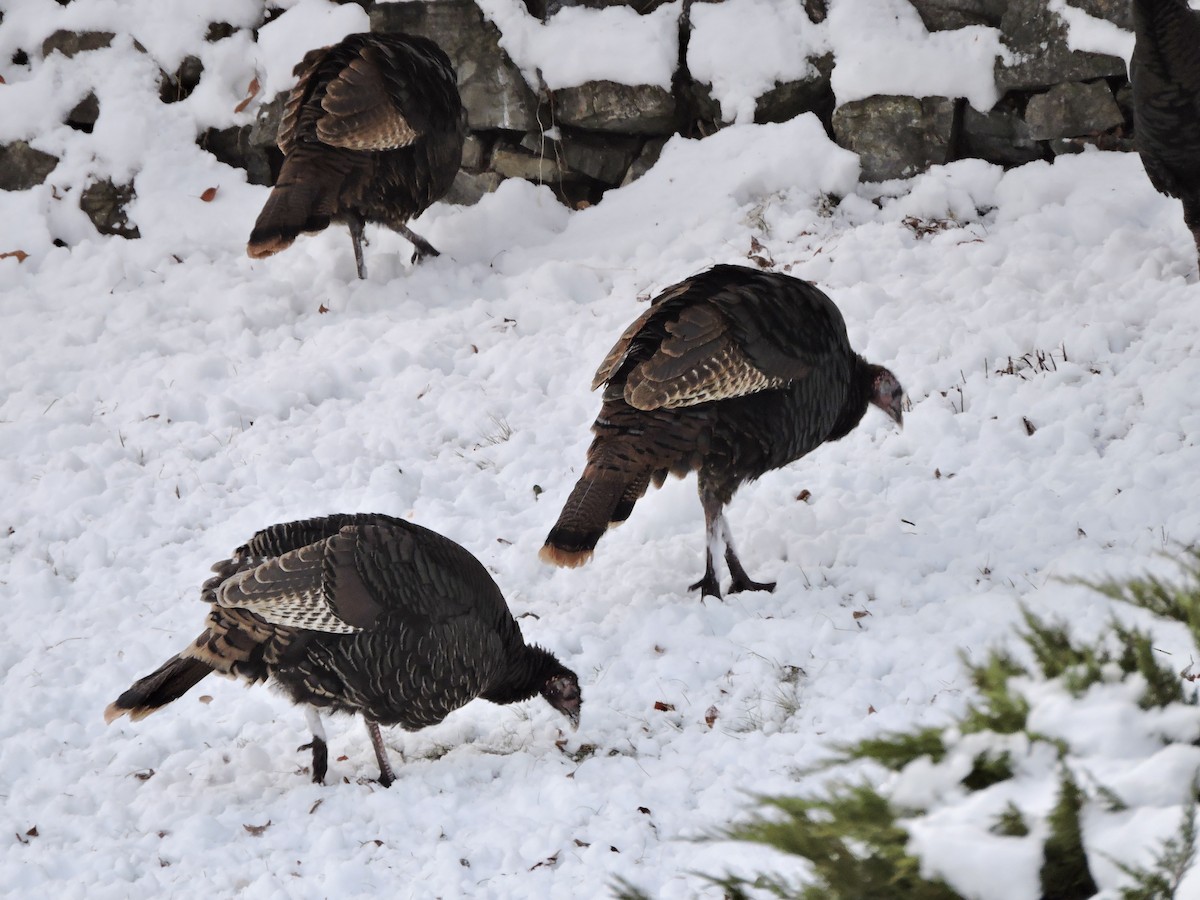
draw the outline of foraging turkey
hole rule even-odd
[[[337,45],[310,51],[294,70],[300,79],[288,98],[277,141],[285,158],[279,177],[252,230],[246,250],[253,259],[269,256],[289,247],[300,233],[319,232],[335,220],[349,226],[359,278],[367,277],[362,252],[364,223],[374,222],[397,230],[414,245],[414,260],[439,253],[405,224],[448,191],[460,166],[466,129],[454,68],[446,54],[431,40],[410,35],[361,33],[348,36]]]
[[[1191,10],[1185,0],[1134,0],[1133,7],[1136,41],[1130,64],[1136,142],[1147,176],[1158,191],[1182,201],[1185,223],[1191,232],[1200,258],[1200,13]]]
[[[659,487],[670,473],[681,477],[695,469],[706,525],[706,571],[690,589],[721,597],[713,560],[722,545],[732,580],[730,591],[773,590],[775,584],[752,581],[738,558],[723,510],[740,484],[800,458],[827,441],[841,439],[853,429],[873,403],[902,425],[902,388],[890,370],[866,362],[850,348],[843,318],[831,299],[813,285],[787,275],[720,264],[664,290],[618,340],[597,371],[591,387],[606,386],[584,470],[539,554],[543,562],[572,567],[586,563],[607,526],[626,520],[652,480]]]
[[[577,727],[582,700],[576,675],[545,649],[525,643],[501,593],[482,565],[461,546],[427,529],[383,515],[357,514],[302,520],[268,527],[212,568],[217,574],[203,585],[200,597],[211,605],[204,630],[188,647],[133,685],[104,711],[107,723],[127,713],[134,722],[178,698],[213,671],[254,683],[268,680],[305,708],[312,734],[311,744],[313,782],[322,782],[327,770],[327,747],[319,710],[363,714],[380,767],[380,782],[386,787],[395,780],[379,730],[381,724],[416,730],[435,724],[476,697],[506,705],[540,694]]]

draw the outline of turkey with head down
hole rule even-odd
[[[268,681],[305,708],[314,739],[299,749],[312,749],[314,782],[325,779],[328,755],[319,711],[360,713],[366,721],[385,787],[395,779],[378,727],[393,724],[412,731],[430,726],[477,697],[503,705],[541,695],[577,727],[582,700],[577,677],[545,649],[527,644],[500,591],[483,566],[463,548],[438,533],[381,514],[333,515],[276,525],[261,531],[213,569],[217,574],[203,585],[201,596],[210,605],[205,629],[189,646],[121,694],[104,712],[108,723],[126,714],[136,721],[177,699],[212,671],[252,683]]]
[[[732,580],[730,591],[772,590],[775,585],[751,580],[738,558],[723,510],[739,486],[848,434],[873,404],[901,425],[903,392],[895,376],[884,367],[868,363],[851,349],[842,316],[830,298],[812,284],[781,273],[770,273],[737,266],[719,265],[664,290],[618,340],[597,371],[592,387],[606,386],[585,468],[539,554],[544,562],[573,567],[587,562],[605,529],[626,519],[651,482],[660,487],[668,474],[683,476],[695,470],[706,524],[706,566],[703,578],[690,587],[710,596],[722,596],[713,562],[722,547]]]

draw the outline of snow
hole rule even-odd
[[[836,59],[831,82],[838,105],[879,94],[965,98],[978,110],[987,111],[1000,99],[994,80],[994,60],[1002,49],[998,29],[978,26],[928,33],[913,5],[903,0],[844,0],[831,4],[826,22]]]
[[[0,440],[0,589],[9,637],[0,644],[0,792],[4,813],[0,881],[13,894],[128,898],[239,892],[244,897],[381,895],[595,897],[620,876],[663,898],[720,896],[697,872],[804,869],[753,847],[692,842],[743,816],[754,792],[801,792],[796,774],[858,737],[951,722],[973,697],[958,652],[975,661],[1010,637],[1023,605],[1094,635],[1116,608],[1063,578],[1164,570],[1160,552],[1199,539],[1200,342],[1195,254],[1177,204],[1152,190],[1135,156],[1093,152],[1009,171],[967,160],[879,189],[856,186],[857,162],[808,117],[780,125],[737,124],[701,142],[672,139],[652,172],[586,211],[566,211],[545,188],[511,181],[470,209],[436,205],[413,226],[444,254],[413,268],[402,237],[370,228],[369,281],[356,281],[348,236],[336,227],[263,262],[246,258],[243,243],[267,192],[194,146],[199,127],[248,121],[258,105],[233,113],[255,72],[284,85],[303,29],[358,29],[356,9],[302,0],[263,31],[279,39],[254,59],[244,38],[192,45],[201,27],[132,3],[26,0],[5,7],[0,60],[68,22],[118,31],[111,49],[3,66],[3,140],[24,136],[64,158],[45,185],[4,198],[0,250],[30,254],[0,260]],[[213,679],[142,723],[102,724],[104,705],[199,633],[204,612],[196,597],[210,565],[268,523],[338,511],[375,511],[407,517],[459,541],[491,569],[528,637],[551,648],[580,675],[585,701],[578,733],[540,700],[508,708],[476,702],[422,733],[387,732],[399,779],[383,791],[361,723],[332,719],[329,785],[308,783],[305,714],[270,691]],[[753,237],[776,268],[819,283],[843,310],[854,347],[897,373],[913,402],[902,431],[873,410],[850,436],[740,490],[728,513],[748,570],[779,588],[704,603],[685,589],[702,568],[703,521],[691,479],[651,493],[582,570],[547,569],[536,553],[581,467],[599,399],[587,390],[595,365],[655,291],[719,261],[747,264]],[[1059,725],[1082,738],[1078,767],[1116,781],[1135,814],[1093,827],[1097,850],[1144,865],[1176,824],[1194,754],[1159,755],[1178,790],[1169,792],[1138,757],[1153,735],[1108,719],[1131,701],[1106,684]],[[87,177],[135,175],[137,241],[98,237],[76,206]],[[982,885],[998,857],[1026,884],[1036,851],[982,832],[930,861],[965,885]],[[206,76],[193,96],[169,106],[157,101],[157,73],[186,48],[203,55]],[[1008,789],[1031,814],[1050,808],[1056,783],[1034,765]],[[90,136],[56,124],[87,86],[101,97],[101,120]],[[1183,665],[1194,649],[1183,627],[1155,626],[1155,646]],[[1115,864],[1097,864],[1096,878],[1111,892],[1125,882]],[[246,21],[254,4],[224,0],[225,18]],[[955,793],[933,783],[912,787],[935,799]],[[966,54],[956,80],[970,85],[975,59]],[[132,49],[131,33],[160,55],[152,60]],[[940,813],[961,826],[962,806]]]
[[[1128,62],[1132,54],[1134,42],[1133,34],[1106,20],[1094,17],[1062,0],[1049,0],[1047,7],[1067,25],[1067,43],[1070,50],[1106,54],[1122,58]]]
[[[696,3],[690,10],[692,30],[688,46],[687,68],[695,79],[711,85],[713,97],[721,103],[725,120],[746,123],[753,122],[756,98],[775,86],[776,82],[798,81],[816,76],[816,68],[809,60],[830,52],[828,27],[810,22],[801,5],[780,0],[728,0],[716,4]]]
[[[535,90],[542,84],[550,90],[576,87],[592,80],[606,80],[626,84],[656,85],[668,90],[678,56],[678,20],[682,6],[681,0],[665,4],[645,15],[640,15],[630,6],[612,6],[601,9],[564,7],[545,22],[529,13],[522,0],[479,0],[478,5],[485,17],[500,29],[500,44]],[[571,52],[576,47],[586,48],[586,52]]]

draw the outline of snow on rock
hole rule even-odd
[[[531,15],[521,0],[477,0],[484,16],[495,24],[501,32],[500,43],[535,91],[542,83],[550,90],[575,87],[596,79],[632,85],[655,85],[669,90],[678,55],[677,29],[682,0],[665,4],[642,16],[629,6],[611,6],[600,9],[573,6],[563,8],[545,22]]]
[[[1067,24],[1067,43],[1071,50],[1107,54],[1124,59],[1127,64],[1132,54],[1134,43],[1134,34],[1110,22],[1090,15],[1085,11],[1062,0],[1048,0],[1047,7]]]
[[[723,116],[727,121],[753,122],[756,99],[778,84],[813,77],[816,71],[811,60],[830,51],[828,26],[810,22],[802,5],[781,0],[727,0],[721,3],[701,3],[693,5],[690,12],[692,29],[687,51],[688,70],[697,81],[711,85],[713,97],[720,102]]]
[[[993,73],[995,57],[1001,52],[999,29],[977,26],[928,33],[914,7],[903,0],[842,0],[831,5],[826,23],[835,58],[832,85],[839,105],[877,95],[964,97],[979,111],[989,110],[999,99]]]

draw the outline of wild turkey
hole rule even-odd
[[[1182,200],[1184,220],[1192,234],[1200,258],[1200,14],[1191,10],[1185,0],[1134,0],[1133,6],[1136,41],[1130,64],[1136,142],[1146,172],[1157,191]]]
[[[217,574],[203,585],[200,597],[210,605],[205,630],[189,646],[126,691],[104,711],[107,723],[127,713],[134,722],[177,699],[212,671],[252,682],[269,681],[306,709],[313,739],[299,749],[312,749],[313,782],[322,782],[327,771],[327,747],[319,710],[363,714],[386,787],[395,779],[379,731],[380,724],[415,730],[433,725],[477,696],[500,705],[525,700],[539,693],[577,727],[582,700],[576,675],[543,648],[526,645],[498,587],[478,561],[461,546],[427,529],[382,514],[337,515],[276,525],[261,531],[213,569]]]
[[[359,278],[367,277],[362,255],[364,223],[374,222],[396,229],[415,245],[414,259],[439,253],[405,224],[449,190],[460,165],[466,129],[454,68],[445,53],[431,40],[410,35],[361,33],[348,36],[337,45],[310,51],[294,70],[300,79],[288,98],[277,141],[285,159],[276,184],[256,222],[247,246],[248,255],[258,259],[289,248],[298,234],[322,231],[333,221],[344,222],[350,230]]]
[[[775,584],[752,581],[739,561],[723,510],[740,484],[802,457],[826,441],[837,440],[852,431],[872,402],[902,425],[902,388],[890,370],[867,363],[850,349],[843,318],[831,299],[811,284],[783,274],[722,264],[664,290],[624,333],[598,368],[591,388],[606,385],[585,468],[539,554],[544,562],[573,567],[586,563],[607,526],[626,520],[652,480],[659,487],[670,473],[681,477],[695,469],[706,523],[706,571],[690,589],[721,597],[713,563],[721,545],[732,579],[731,591],[773,590]]]

